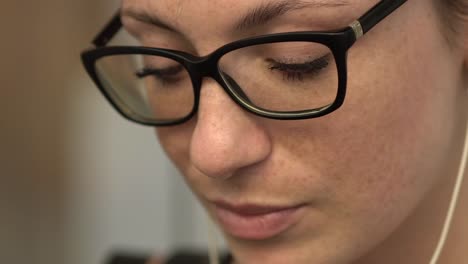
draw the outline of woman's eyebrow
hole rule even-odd
[[[283,0],[278,2],[271,2],[265,3],[257,7],[250,10],[236,23],[234,28],[238,31],[240,31],[266,24],[270,21],[291,11],[307,8],[335,7],[350,5],[348,0],[317,0],[311,1],[289,0]]]
[[[121,17],[127,16],[132,18],[138,21],[158,27],[171,31],[178,32],[176,29],[161,20],[155,15],[151,13],[146,10],[129,7],[130,8],[123,8],[121,12]]]
[[[257,27],[265,24],[289,12],[306,8],[312,8],[335,7],[345,6],[350,4],[348,0],[311,0],[307,1],[295,0],[284,0],[280,1],[273,1],[262,4],[247,11],[245,15],[240,18],[237,22],[233,23],[233,29],[236,31],[242,31],[253,27]],[[147,11],[147,10],[129,7],[122,9],[121,15],[130,17],[141,22],[149,24],[171,31],[179,33],[179,31],[160,19],[154,14]]]

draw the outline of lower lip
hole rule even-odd
[[[301,207],[296,207],[259,215],[242,215],[220,207],[216,207],[215,212],[216,216],[224,230],[229,234],[240,239],[255,240],[265,240],[276,236],[282,233],[297,223]]]

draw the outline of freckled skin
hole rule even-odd
[[[414,0],[407,3],[361,39],[349,52],[348,91],[345,103],[339,110],[321,118],[297,121],[280,121],[261,118],[248,113],[236,106],[214,80],[204,79],[199,110],[196,117],[182,125],[157,129],[157,134],[165,150],[184,176],[187,182],[209,213],[213,213],[208,200],[222,198],[230,201],[275,204],[309,204],[298,225],[272,239],[260,241],[247,241],[225,236],[238,263],[286,263],[342,264],[393,263],[427,263],[437,240],[458,164],[463,139],[467,98],[462,68],[464,57],[468,57],[461,49],[451,49],[440,32],[437,17],[430,1]],[[142,6],[159,14],[184,32],[198,54],[206,54],[229,41],[225,28],[247,8],[262,2],[245,0],[233,1],[178,1],[176,6],[173,1],[126,0],[123,5]],[[374,4],[376,0],[357,1],[341,10],[356,19]],[[466,232],[466,225],[454,225],[455,229]],[[441,263],[453,263],[448,256]],[[466,253],[448,251],[453,255]],[[467,200],[462,196],[461,204]]]

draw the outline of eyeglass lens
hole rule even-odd
[[[307,42],[279,42],[246,47],[229,52],[220,58],[218,65],[218,69],[228,88],[247,105],[266,111],[289,112],[310,110],[320,108],[332,104],[336,97],[338,90],[338,73],[334,57],[329,48],[319,43]],[[150,55],[131,54],[127,55],[115,55],[103,57],[96,62],[98,77],[108,94],[121,109],[131,116],[140,120],[162,122],[181,119],[190,114],[194,106],[195,96],[192,82],[189,74],[183,65],[176,61],[168,58]]]

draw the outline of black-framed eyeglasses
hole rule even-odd
[[[240,40],[224,45],[207,56],[199,57],[181,51],[149,47],[129,46],[106,46],[122,27],[119,11],[93,42],[96,48],[82,53],[82,60],[87,71],[100,90],[117,111],[127,118],[140,124],[156,126],[176,125],[191,119],[198,109],[203,77],[210,77],[217,81],[229,96],[240,106],[250,112],[263,117],[275,119],[302,119],[319,117],[331,113],[343,104],[346,92],[347,74],[347,51],[358,39],[400,6],[407,0],[382,0],[362,16],[343,29],[336,31],[324,32],[306,31],[281,33],[258,36]]]

